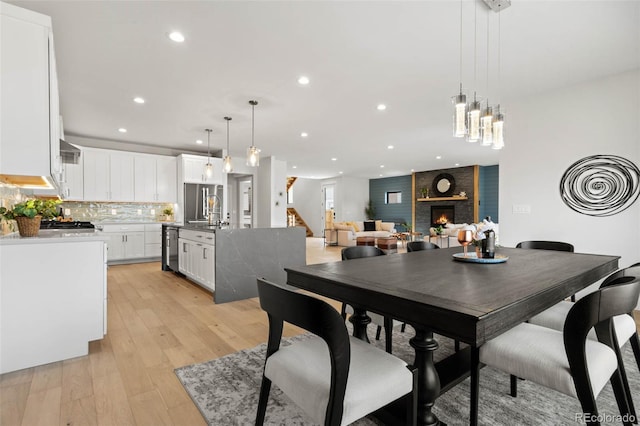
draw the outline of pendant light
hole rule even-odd
[[[492,132],[493,110],[489,103],[488,97],[486,107],[483,111],[481,117],[480,130],[481,134],[482,146],[489,146],[493,144]],[[487,14],[487,40],[486,69],[486,88],[487,94],[489,91],[489,22],[489,14]]]
[[[474,97],[472,102],[470,103],[467,115],[467,124],[468,128],[467,137],[467,141],[473,143],[477,142],[480,138],[480,123],[481,105],[476,96],[476,91],[474,91]],[[477,0],[474,4],[474,86],[477,90]]]
[[[463,5],[462,0],[460,0],[460,32],[459,55],[459,67],[460,91],[458,95],[453,96],[454,109],[453,130],[453,137],[464,137],[467,133],[467,125],[466,120],[467,111],[466,96],[462,91],[462,15],[462,7]]]
[[[206,178],[210,178],[213,174],[213,165],[210,161],[210,134],[212,131],[212,129],[204,129],[207,133],[207,163],[205,166],[204,171]]]
[[[492,131],[493,135],[492,148],[498,150],[502,149],[504,146],[504,138],[503,131],[504,121],[504,117],[500,110],[500,105],[498,104],[496,108],[496,113],[492,125]],[[501,58],[501,46],[500,15],[498,15],[498,83],[497,85],[499,88],[500,84]]]
[[[233,170],[230,153],[229,148],[229,122],[233,119],[230,117],[223,117],[226,121],[227,125],[227,154],[224,158],[223,163],[223,171],[226,173],[231,173]]]
[[[260,150],[254,146],[254,112],[255,106],[259,103],[254,100],[250,100],[249,103],[252,107],[252,127],[251,146],[247,150],[247,160],[246,164],[251,167],[255,167],[259,166],[259,156]]]

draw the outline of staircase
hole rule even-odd
[[[289,227],[298,226],[306,228],[306,237],[313,237],[313,232],[302,218],[298,213],[295,208],[287,208],[287,226]]]

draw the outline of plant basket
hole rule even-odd
[[[38,235],[39,230],[42,216],[38,215],[33,218],[23,217],[25,216],[16,217],[15,219],[18,225],[19,234],[23,237],[33,237]]]

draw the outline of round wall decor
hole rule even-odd
[[[593,216],[610,216],[621,212],[630,207],[640,196],[640,169],[632,162],[622,157],[611,155],[595,155],[580,159],[570,166],[565,172],[560,182],[560,194],[563,201],[569,208],[581,214]]]
[[[437,196],[444,197],[450,196],[454,193],[455,187],[455,181],[454,177],[450,174],[446,173],[441,173],[436,176],[433,181],[432,186],[433,191]]]

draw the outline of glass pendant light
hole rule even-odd
[[[493,115],[493,108],[489,105],[489,101],[487,99],[487,106],[482,113],[480,130],[481,134],[482,146],[488,146],[492,145],[493,141],[492,133]]]
[[[481,106],[479,101],[477,101],[475,93],[474,94],[474,101],[470,103],[468,114],[467,112],[468,129],[467,142],[477,142],[480,138],[480,124]]]
[[[223,163],[223,171],[226,173],[231,173],[233,170],[230,153],[229,148],[229,122],[233,119],[230,117],[224,117],[227,123],[227,154],[224,158]]]
[[[210,134],[212,131],[212,129],[204,129],[207,133],[207,163],[205,167],[204,171],[206,178],[210,178],[213,174],[213,165],[210,161]]]
[[[462,91],[462,7],[463,5],[462,0],[460,2],[460,27],[459,66],[460,88],[459,94],[452,97],[452,100],[454,104],[453,131],[453,137],[464,137],[467,133],[467,111],[466,96]]]
[[[502,149],[504,146],[504,137],[503,133],[504,117],[500,110],[500,105],[497,105],[495,117],[492,124],[492,134],[493,132],[492,148],[498,150]]]
[[[251,167],[255,167],[259,166],[259,156],[260,150],[254,146],[254,112],[255,106],[259,103],[254,100],[250,100],[249,103],[252,107],[252,133],[251,146],[247,150],[247,160],[246,164]]]

